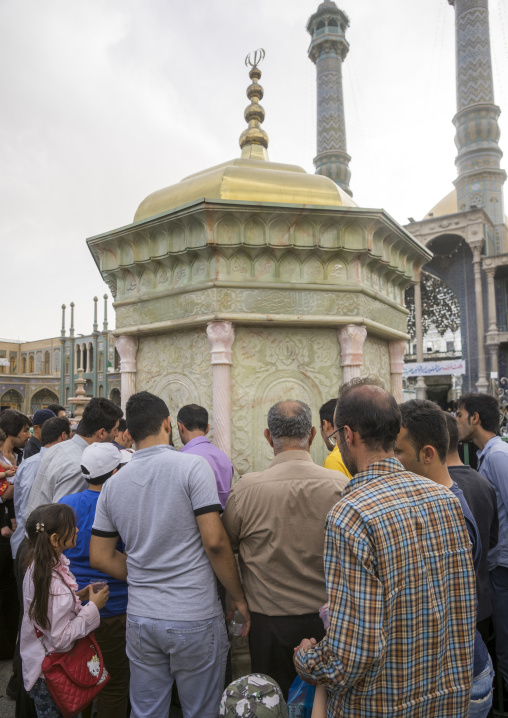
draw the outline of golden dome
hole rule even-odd
[[[189,176],[178,183],[150,194],[139,206],[134,217],[134,222],[168,212],[178,207],[202,199],[211,200],[215,199],[307,205],[332,206],[357,206],[350,196],[330,179],[320,175],[307,174],[300,166],[269,162],[261,159],[253,159],[241,157]]]
[[[430,219],[434,217],[438,217],[446,215],[453,214],[458,212],[458,205],[456,189],[454,189],[442,199],[425,215],[424,220]]]
[[[263,90],[258,81],[262,75],[255,64],[249,74],[252,81],[246,92],[251,103],[244,112],[248,127],[240,136],[241,157],[188,176],[178,183],[150,194],[140,204],[134,217],[135,222],[169,212],[181,206],[201,200],[226,200],[286,204],[357,207],[352,198],[328,177],[307,173],[299,166],[270,162],[267,154],[268,136],[261,126],[265,113],[259,101],[263,96]],[[246,62],[250,64],[248,55]]]

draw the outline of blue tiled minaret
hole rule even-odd
[[[453,121],[456,128],[456,144],[458,151],[456,162],[458,176],[454,183],[457,190],[458,210],[462,211],[474,208],[483,208],[491,219],[495,227],[494,236],[488,237],[484,252],[489,255],[503,252],[503,235],[506,231],[503,198],[503,186],[507,175],[500,167],[502,153],[498,143],[500,133],[498,121],[500,110],[494,101],[489,25],[488,0],[448,0],[455,8],[456,32],[456,63],[457,113]]]
[[[311,60],[316,64],[317,74],[317,154],[314,160],[316,174],[325,175],[337,183],[343,190],[352,195],[349,185],[351,173],[349,167],[350,157],[347,153],[342,77],[342,64],[349,50],[349,45],[345,37],[346,30],[349,25],[349,18],[332,0],[326,0],[319,5],[317,11],[309,19],[307,29],[312,38],[308,53]]]

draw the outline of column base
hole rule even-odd
[[[488,393],[489,383],[485,376],[481,377],[480,377],[476,383],[476,387],[477,391],[483,393]]]

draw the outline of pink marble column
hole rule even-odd
[[[404,362],[404,357],[406,345],[404,340],[393,340],[389,342],[390,369],[391,391],[392,394],[399,404],[403,401],[403,386],[402,382]]]
[[[234,328],[232,323],[228,321],[218,321],[207,324],[207,334],[211,347],[211,359],[213,378],[213,421],[214,443],[231,458],[231,381],[232,347],[234,339]]]
[[[339,342],[341,349],[341,363],[343,370],[343,383],[346,383],[352,379],[360,376],[361,368],[363,364],[363,348],[364,342],[367,336],[367,330],[365,326],[350,324],[339,328],[337,332]]]
[[[121,335],[116,340],[116,347],[120,357],[121,387],[121,407],[125,414],[126,404],[131,395],[135,393],[136,389],[136,369],[137,363],[136,358],[138,347],[138,338],[130,335]]]

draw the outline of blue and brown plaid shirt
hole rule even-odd
[[[467,716],[472,677],[476,611],[475,577],[469,538],[459,502],[451,492],[428,480],[406,471],[397,459],[385,459],[371,465],[352,479],[344,490],[342,498],[329,513],[325,533],[325,570],[331,623],[326,637],[313,649],[295,654],[298,671],[324,685],[329,692],[328,716],[382,717],[457,718]]]

